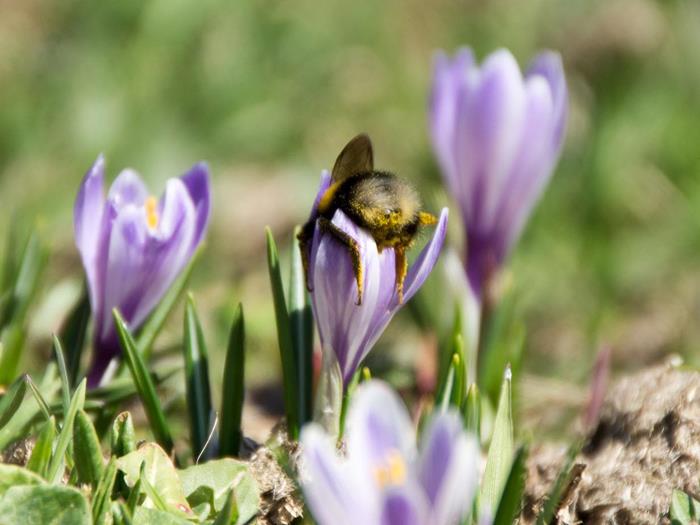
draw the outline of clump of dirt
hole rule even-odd
[[[648,369],[620,380],[608,393],[597,425],[587,437],[584,446],[575,461],[576,471],[569,484],[566,495],[556,514],[555,524],[583,523],[599,524],[606,523],[641,524],[671,523],[667,515],[672,491],[677,488],[692,494],[700,493],[700,373],[668,365]],[[519,523],[531,523],[558,473],[566,451],[556,447],[544,447],[533,451],[528,467],[525,504]]]

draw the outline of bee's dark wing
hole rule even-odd
[[[332,182],[338,182],[358,173],[373,172],[373,150],[371,141],[368,135],[363,133],[356,136],[343,148],[336,161],[332,171]]]

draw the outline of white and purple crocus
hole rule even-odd
[[[537,56],[523,76],[513,56],[505,49],[490,54],[479,67],[471,49],[461,49],[452,60],[443,53],[437,55],[430,104],[430,128],[434,147],[446,185],[459,205],[466,231],[466,272],[473,293],[480,302],[489,281],[503,264],[519,237],[527,219],[548,181],[559,157],[564,135],[568,104],[567,88],[560,56],[553,52],[545,52]]]
[[[324,234],[317,225],[312,239],[309,257],[308,280],[311,288],[312,305],[325,358],[331,357],[338,365],[343,385],[347,384],[399,308],[415,294],[429,275],[437,260],[445,238],[448,214],[446,207],[441,213],[432,238],[424,248],[408,271],[404,284],[403,302],[399,302],[396,286],[396,274],[395,255],[393,248],[385,248],[380,253],[371,234],[353,223],[340,209],[336,211],[332,220],[333,224],[353,238],[359,245],[363,269],[363,297],[361,306],[357,304],[357,286],[350,256],[347,249],[329,234]],[[323,171],[320,188],[311,215],[315,217],[319,200],[330,184],[330,174]]]
[[[86,274],[94,326],[94,358],[88,378],[91,385],[98,384],[111,360],[120,354],[120,349],[112,317],[112,309],[117,307],[130,327],[134,330],[144,321],[191,258],[205,233],[210,216],[210,187],[208,167],[203,163],[197,164],[181,177],[168,180],[165,191],[159,200],[152,196],[137,173],[129,169],[123,170],[113,182],[106,197],[104,191],[104,158],[100,156],[87,173],[81,185],[74,208],[74,230],[76,242]]]
[[[459,525],[469,514],[478,483],[479,448],[476,439],[464,431],[458,413],[436,413],[426,427],[418,447],[416,443],[416,432],[405,407],[395,392],[384,383],[374,380],[362,384],[353,396],[348,417],[346,438],[347,454],[341,458],[336,452],[335,441],[316,424],[307,425],[302,431],[302,484],[307,503],[316,521],[321,525]]]

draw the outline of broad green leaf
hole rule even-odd
[[[55,418],[52,416],[42,427],[26,466],[30,470],[41,476],[46,476],[51,458],[53,443],[56,436],[56,429]]]
[[[214,510],[220,512],[226,504],[228,492],[233,488],[239,515],[236,523],[241,524],[245,523],[256,514],[259,504],[259,494],[257,484],[250,473],[246,464],[231,458],[223,458],[187,468],[178,472],[182,483],[182,487],[186,495],[190,496],[202,486],[209,487],[213,490],[214,502]]]
[[[114,309],[113,314],[115,324],[119,337],[124,356],[139,394],[150,425],[151,430],[158,443],[168,452],[172,451],[173,445],[170,429],[150,375],[133,339],[125,323],[118,310]]]
[[[296,395],[299,390],[294,349],[291,333],[289,316],[286,304],[277,249],[272,233],[268,226],[266,230],[268,268],[272,291],[279,346],[282,364],[284,399],[288,433],[290,438],[294,440],[298,439],[300,427],[299,420],[299,402]]]
[[[208,357],[206,344],[200,323],[195,308],[193,296],[189,294],[186,302],[184,322],[184,342],[183,346],[185,365],[185,372],[188,412],[190,419],[190,430],[192,454],[193,460],[197,461],[208,441],[212,411],[208,364]]]
[[[236,523],[238,519],[238,511],[235,496],[233,488],[228,491],[226,498],[226,502],[224,506],[217,516],[213,525],[228,525],[233,522]]]
[[[137,334],[135,342],[135,346],[139,351],[144,361],[148,359],[150,355],[156,338],[185,288],[197,260],[201,251],[201,247],[195,253],[185,268],[178,276],[148,318],[141,326]]]
[[[78,480],[82,483],[89,484],[94,488],[102,476],[104,465],[100,443],[95,429],[89,417],[84,410],[79,410],[76,415],[73,427],[73,441],[75,465],[78,475]]]
[[[130,487],[134,487],[141,474],[141,464],[145,462],[144,471],[144,478],[152,486],[157,488],[158,493],[168,505],[187,512],[189,508],[178,474],[172,462],[164,450],[155,443],[147,442],[137,450],[117,459],[116,463],[119,470],[125,473],[125,483]],[[144,505],[152,507],[153,503],[146,500]]]
[[[526,447],[520,447],[517,451],[506,483],[493,521],[493,525],[512,525],[521,508],[523,495],[525,487],[526,463],[528,453]]]
[[[219,438],[219,456],[235,456],[239,454],[243,436],[241,426],[242,413],[244,401],[245,355],[245,324],[242,306],[240,302],[235,310],[230,332],[224,369]]]
[[[291,341],[293,346],[297,377],[296,378],[299,424],[303,425],[312,419],[312,385],[313,333],[313,317],[300,248],[296,237],[301,228],[297,226],[294,231],[291,253],[291,265],[287,308],[289,317]]]
[[[16,465],[12,465],[0,463],[0,498],[11,488],[14,486],[27,485],[38,485],[46,483],[39,475],[29,470]],[[0,515],[0,524],[2,518]]]
[[[92,525],[92,520],[88,504],[84,496],[75,488],[59,485],[22,485],[9,488],[0,500],[0,525]]]
[[[76,387],[80,374],[80,367],[81,359],[85,346],[87,330],[91,314],[91,310],[87,285],[83,285],[83,290],[78,300],[67,317],[61,328],[59,338],[64,343],[66,351],[65,354],[68,380],[71,387]]]
[[[63,426],[59,434],[55,450],[47,472],[47,479],[55,483],[63,476],[64,457],[70,441],[73,436],[73,425],[77,412],[82,409],[85,400],[86,382],[84,378],[73,395],[68,413],[64,418]]]
[[[191,522],[180,517],[174,515],[170,513],[155,509],[139,506],[141,507],[137,507],[132,521],[133,525],[191,525]]]
[[[700,503],[695,500],[691,496],[680,490],[676,489],[672,493],[670,509],[670,517],[673,525],[690,525],[693,523],[697,523],[698,516],[698,512],[700,509]]]
[[[494,515],[498,503],[510,471],[514,453],[511,396],[511,382],[512,378],[509,366],[504,375],[492,437],[488,452],[482,483],[479,501],[479,505],[487,514]]]
[[[25,377],[18,377],[5,392],[0,400],[0,430],[10,421],[21,405],[25,395],[27,385]]]
[[[115,419],[110,434],[110,442],[111,452],[113,456],[120,457],[130,453],[136,450],[136,443],[135,432],[131,415],[128,411],[120,413]]]

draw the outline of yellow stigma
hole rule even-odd
[[[158,224],[159,218],[157,210],[157,200],[153,196],[149,196],[146,200],[144,204],[146,215],[147,224],[150,229],[155,229]]]
[[[406,465],[400,453],[396,450],[390,451],[382,465],[378,466],[375,470],[375,477],[380,487],[385,487],[389,485],[402,485],[406,478]]]

